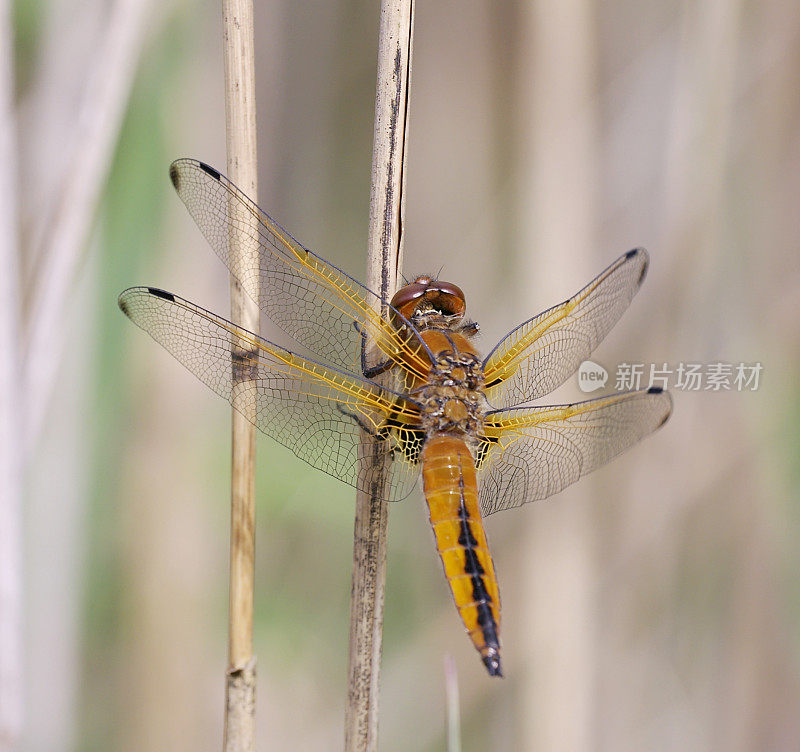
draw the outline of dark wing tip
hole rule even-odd
[[[645,248],[639,247],[628,251],[625,255],[625,259],[629,260],[639,256],[642,260],[642,267],[637,282],[637,289],[641,286],[647,274],[649,266],[649,255]]]
[[[117,302],[119,307],[124,314],[130,318],[133,318],[133,312],[136,307],[131,305],[136,299],[146,288],[135,286],[124,290],[119,294]]]
[[[199,160],[198,166],[205,172],[215,180],[219,181],[221,177],[220,173],[212,167],[205,163]]]
[[[148,287],[147,289],[149,293],[157,297],[161,298],[170,302],[175,302],[175,298],[173,294],[158,288]]]
[[[118,298],[118,305],[121,310],[125,315],[130,317],[128,302],[126,294],[127,291],[120,294]]]
[[[663,418],[654,429],[655,430],[663,426],[672,414],[673,403],[671,394],[663,389],[662,387],[654,386],[649,387],[645,393],[652,395],[659,395],[663,394],[667,401],[667,408]]]
[[[672,414],[673,406],[673,402],[671,394],[668,392],[663,392],[668,401],[667,409],[663,419],[659,424],[658,428],[664,425]]]
[[[172,183],[176,191],[180,191],[180,171],[179,173],[177,162],[173,162],[170,166],[169,173],[170,180]]]

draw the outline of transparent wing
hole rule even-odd
[[[367,469],[370,464],[362,457],[367,449],[378,452],[378,460],[391,461],[389,482],[385,494],[386,500],[401,500],[412,491],[418,476],[416,461],[424,435],[417,431],[418,411],[412,402],[365,379],[342,372],[296,355],[182,298],[156,288],[136,287],[124,291],[119,298],[119,306],[131,320],[150,335],[215,392],[233,403],[234,369],[238,369],[235,388],[253,388],[255,397],[250,408],[235,406],[264,433],[275,439],[311,465],[355,487],[369,492],[374,481]],[[362,429],[381,437],[381,442],[365,441]]]
[[[345,370],[360,372],[362,333],[390,359],[405,369],[421,375],[425,372],[424,344],[409,330],[404,337],[379,313],[390,309],[388,302],[342,271],[305,248],[220,173],[202,162],[190,159],[179,159],[170,166],[170,177],[176,191],[212,248],[270,319],[298,342],[324,360]],[[231,244],[234,228],[236,237],[244,237],[245,253],[232,253]],[[241,261],[248,255],[257,255],[260,263],[257,270]]]
[[[664,424],[671,412],[672,402],[669,393],[654,387],[648,390],[623,393],[572,404],[496,411],[487,416],[485,431],[477,452],[481,511],[485,515],[551,496],[612,459]]]
[[[511,407],[536,400],[549,393],[562,384],[592,352],[619,319],[642,284],[649,264],[645,249],[635,249],[623,255],[577,294],[520,325],[501,340],[484,361],[484,368],[487,399],[496,408]]]

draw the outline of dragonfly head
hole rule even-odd
[[[462,320],[466,309],[465,296],[461,289],[454,284],[434,279],[428,276],[419,276],[411,283],[401,288],[392,299],[391,304],[395,310],[419,329],[434,327],[452,328]]]

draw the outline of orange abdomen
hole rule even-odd
[[[474,460],[463,439],[456,436],[440,434],[431,437],[426,441],[422,454],[423,485],[438,549],[458,610],[471,639],[479,652],[490,674],[502,676],[499,649],[500,599],[494,568],[480,516]]]

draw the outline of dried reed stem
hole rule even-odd
[[[381,0],[380,19],[367,270],[367,285],[388,299],[396,288],[403,246],[403,223],[408,100],[413,32],[413,0]],[[358,492],[355,518],[349,666],[349,687],[345,721],[345,752],[374,750],[377,744],[378,700],[386,563],[387,504],[381,501],[382,484],[376,482],[371,493]],[[373,462],[381,462],[367,448],[361,457]]]
[[[520,250],[516,286],[519,301],[546,301],[557,290],[566,293],[594,265],[589,250],[597,248],[598,124],[595,77],[597,68],[595,6],[590,0],[561,3],[539,0],[525,5],[519,17],[521,55],[515,104],[526,134],[519,148],[517,246]],[[519,558],[526,590],[520,608],[528,628],[519,653],[521,671],[518,678],[517,748],[559,750],[591,749],[594,745],[592,734],[597,700],[594,681],[594,533],[591,507],[562,500],[518,522],[527,542]],[[582,480],[582,494],[589,495],[592,479]]]
[[[40,261],[29,298],[31,302],[26,329],[22,368],[23,396],[25,400],[24,453],[29,453],[39,435],[56,382],[65,338],[61,324],[64,319],[64,310],[77,269],[81,261],[102,188],[105,183],[133,81],[148,23],[152,16],[150,0],[116,0],[109,12],[109,18],[88,71],[86,88],[76,125],[75,146],[66,161],[67,170],[42,234],[42,247],[33,251],[35,258]]]
[[[233,347],[233,375],[232,450],[229,633],[229,648],[226,693],[224,751],[229,752],[252,752],[255,748],[255,658],[253,654],[253,613],[255,526],[255,427],[249,418],[255,407],[255,391],[244,370],[236,368],[239,355],[249,355],[248,349],[244,343],[242,348]],[[253,10],[252,0],[223,0],[223,22],[228,176],[248,195],[257,201],[257,169]],[[231,279],[231,318],[249,331],[258,332],[258,289],[244,290],[235,279]],[[234,230],[230,237],[232,253],[240,256],[239,268],[258,268],[258,253],[248,251],[239,234]]]
[[[444,658],[444,669],[446,704],[447,732],[447,752],[461,752],[461,731],[460,709],[458,675],[455,661],[452,655],[447,653]]]
[[[10,0],[6,0],[0,4],[0,127],[0,164],[4,165],[0,178],[0,298],[0,397],[0,750],[17,749],[21,732],[23,711],[22,698],[22,480],[19,435],[22,425],[19,396],[19,364],[18,235],[16,193],[16,125],[13,90],[13,53]]]

